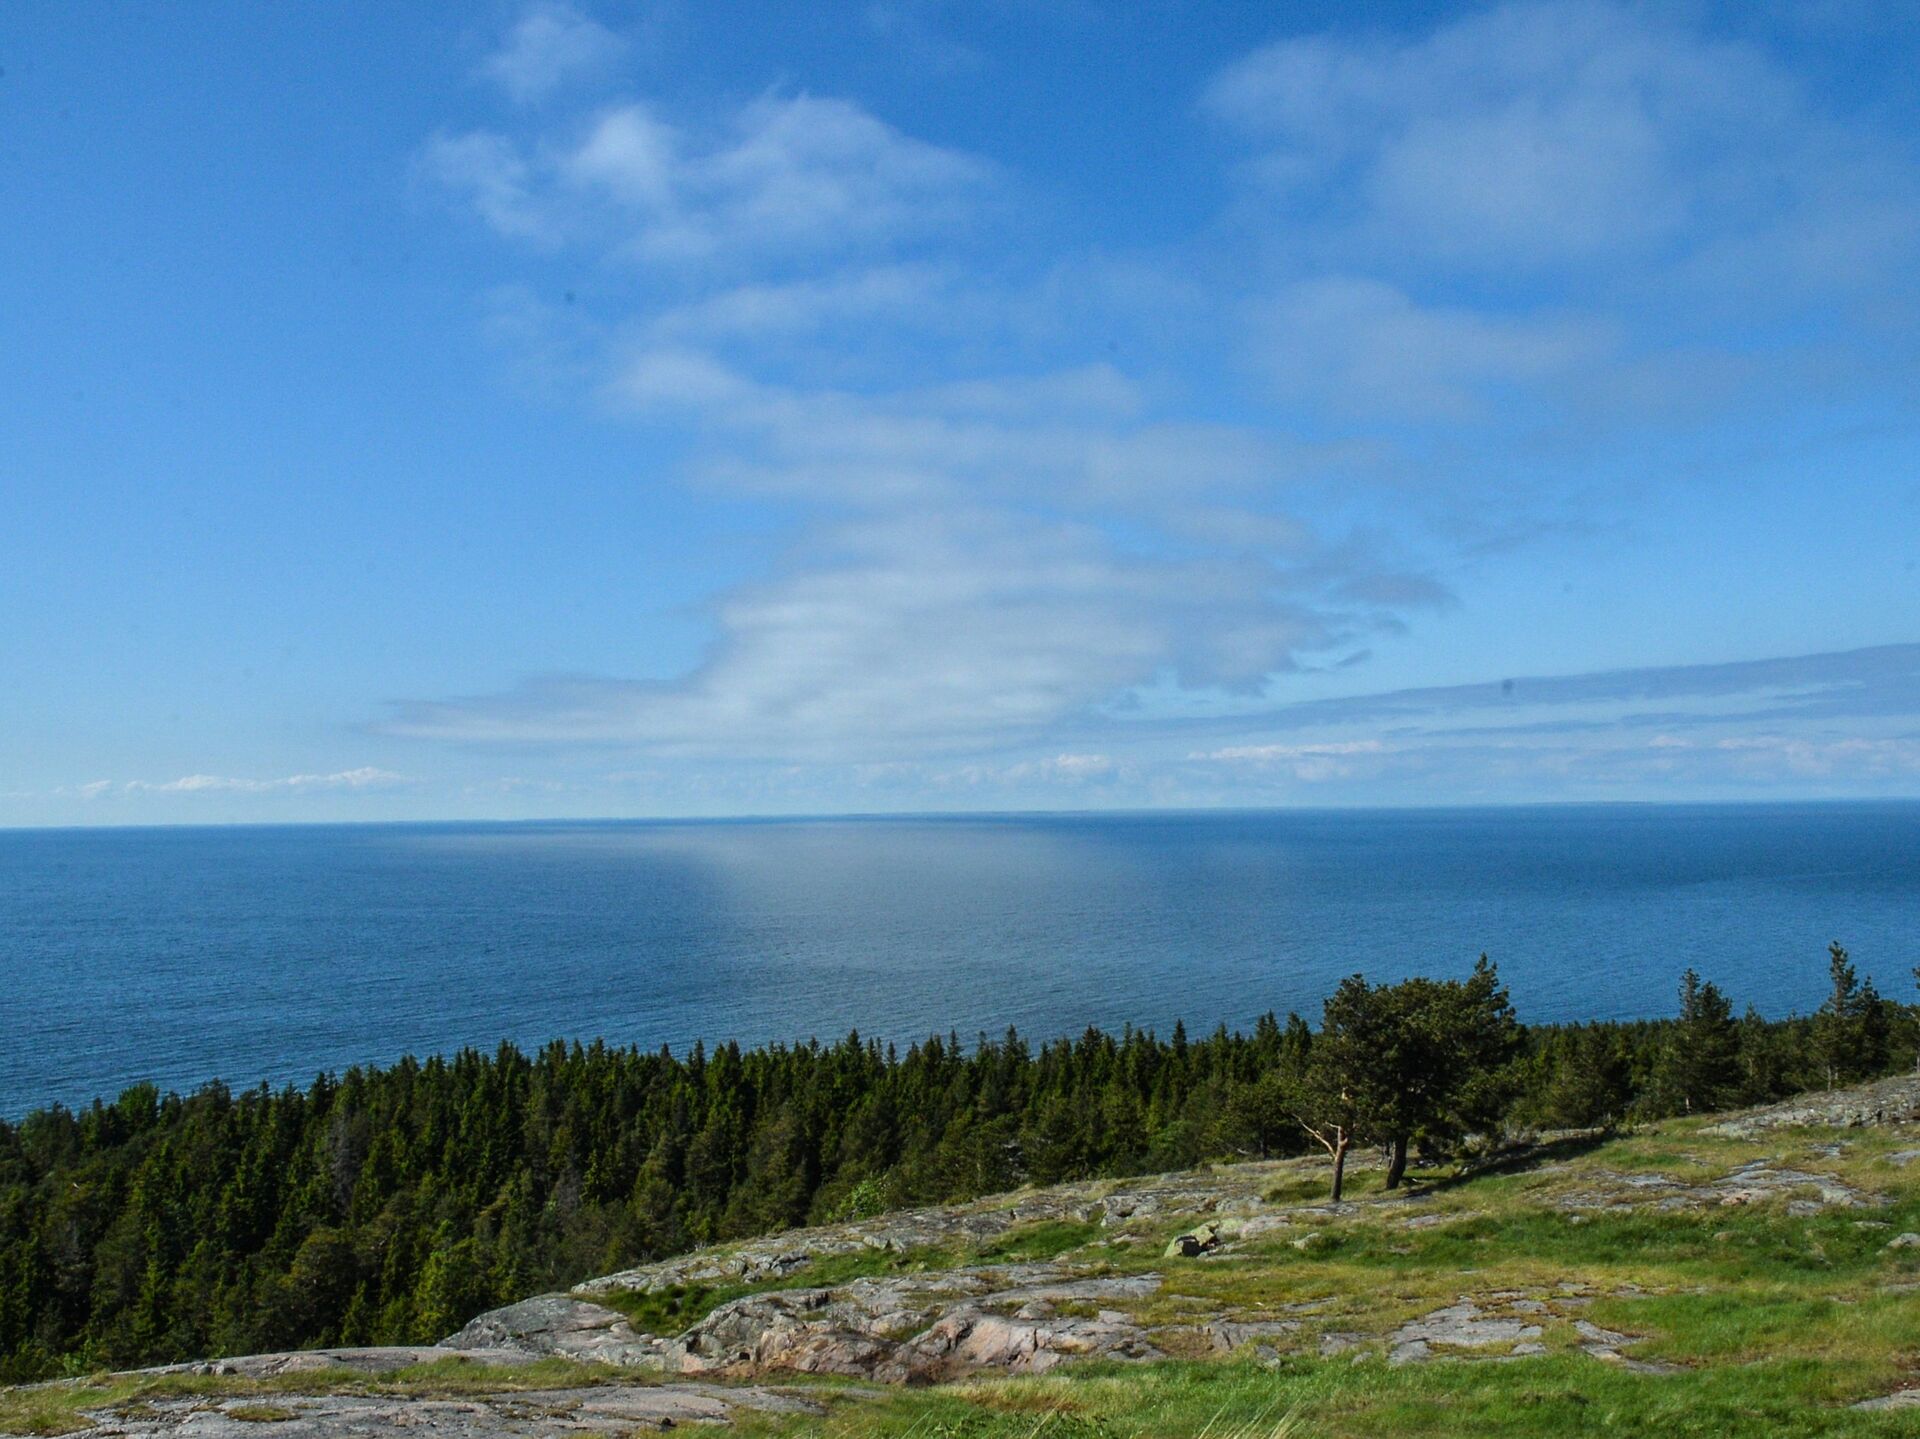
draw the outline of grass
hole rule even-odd
[[[1441,1435],[1496,1439],[1544,1439],[1548,1436],[1711,1436],[1715,1439],[1793,1439],[1797,1436],[1911,1435],[1920,1427],[1913,1413],[1870,1413],[1837,1406],[1858,1388],[1845,1366],[1816,1360],[1778,1361],[1743,1369],[1712,1369],[1665,1377],[1634,1374],[1574,1354],[1492,1363],[1392,1367],[1381,1360],[1289,1359],[1273,1370],[1247,1363],[1168,1362],[1122,1368],[1091,1368],[1040,1377],[982,1381],[943,1390],[902,1392],[836,1409],[826,1423],[754,1420],[744,1427],[751,1435],[821,1435],[823,1439],[1171,1439],[1267,1439],[1282,1435],[1349,1439]]]
[[[1032,1222],[1011,1227],[978,1250],[973,1258],[983,1262],[1023,1262],[1051,1260],[1084,1246],[1102,1235],[1101,1227],[1095,1223],[1056,1220]]]

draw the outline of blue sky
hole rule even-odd
[[[1920,794],[1920,112],[1920,11],[1873,4],[1163,5],[20,4],[0,15],[0,824],[1906,795]]]

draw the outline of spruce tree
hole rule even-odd
[[[1884,1066],[1889,1040],[1889,1019],[1885,1004],[1870,981],[1860,982],[1846,949],[1836,940],[1829,945],[1829,994],[1813,1021],[1813,1049],[1829,1090],[1865,1077]]]
[[[1656,1103],[1665,1109],[1687,1113],[1710,1111],[1734,1101],[1739,1094],[1741,1073],[1738,1026],[1733,1021],[1730,1002],[1718,988],[1689,967],[1682,976],[1679,1020],[1660,1058],[1655,1080]]]

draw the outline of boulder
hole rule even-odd
[[[1202,1223],[1191,1230],[1175,1237],[1166,1248],[1165,1257],[1172,1258],[1180,1257],[1193,1258],[1216,1248],[1220,1242],[1218,1227],[1212,1223]]]

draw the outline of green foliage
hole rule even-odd
[[[1325,1004],[1322,1029],[1313,1042],[1293,1097],[1301,1123],[1331,1154],[1335,1162],[1334,1200],[1341,1198],[1345,1149],[1353,1141],[1382,1143],[1391,1151],[1386,1187],[1397,1187],[1404,1172],[1410,1141],[1436,1146],[1456,1139],[1470,1129],[1497,1121],[1504,1108],[1506,1065],[1519,1045],[1520,1032],[1495,969],[1483,955],[1466,981],[1437,981],[1419,976],[1394,984],[1371,985],[1359,974],[1344,980]]]
[[[936,1037],[900,1053],[852,1036],[834,1045],[696,1048],[685,1056],[555,1044],[530,1057],[510,1047],[319,1078],[308,1088],[233,1094],[216,1084],[184,1098],[144,1085],[77,1113],[55,1107],[0,1126],[0,1382],[45,1378],[67,1368],[123,1367],[302,1345],[434,1342],[483,1309],[698,1245],[907,1205],[964,1199],[1036,1182],[1175,1168],[1252,1149],[1227,1101],[1261,1076],[1265,1041],[1220,1031],[1202,1040],[1093,1032],[1033,1049],[1013,1034],[997,1044]]]
[[[309,1087],[232,1093],[217,1083],[183,1098],[143,1084],[78,1112],[55,1107],[0,1126],[0,1383],[304,1345],[435,1342],[482,1310],[707,1243],[906,1206],[967,1199],[1025,1184],[1169,1171],[1208,1161],[1302,1153],[1300,1093],[1315,1083],[1345,1115],[1351,1143],[1407,1141],[1441,1152],[1462,1131],[1507,1120],[1567,1128],[1775,1097],[1818,1080],[1835,1049],[1817,1020],[1732,1022],[1724,995],[1691,977],[1679,1021],[1518,1028],[1489,964],[1465,981],[1343,986],[1318,1037],[1296,1016],[1263,1018],[1250,1033],[1086,1033],[1035,1047],[1011,1032],[997,1041],[934,1037],[901,1053],[852,1035],[837,1043],[673,1053],[553,1043],[531,1057],[510,1046],[317,1078]],[[1855,985],[1846,1074],[1911,1063],[1908,1012]],[[1025,1258],[1087,1237],[1068,1225],[1008,1237]],[[716,1294],[670,1297],[648,1323],[670,1327]]]
[[[1880,996],[1870,980],[1860,982],[1846,950],[1836,941],[1829,946],[1829,995],[1814,1019],[1812,1036],[1814,1053],[1824,1073],[1828,1088],[1851,1082],[1885,1068],[1890,1043],[1891,1007]]]
[[[1721,1108],[1738,1098],[1741,1078],[1739,1031],[1732,1018],[1731,1003],[1718,987],[1701,979],[1690,967],[1681,978],[1679,1019],[1662,1050],[1654,1087],[1658,1103],[1671,1112],[1703,1112]]]

